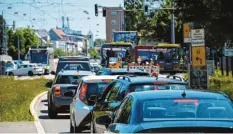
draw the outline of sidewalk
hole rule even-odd
[[[37,133],[37,130],[34,124],[34,122],[0,122],[0,133]]]

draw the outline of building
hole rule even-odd
[[[48,32],[44,29],[37,29],[35,30],[34,30],[36,35],[41,42],[42,47],[43,46],[46,46],[48,42],[49,44],[50,40],[50,36]]]
[[[50,37],[52,41],[56,41],[63,40],[65,34],[62,30],[55,28],[54,28],[50,30],[49,33]]]
[[[122,7],[107,7],[106,10],[106,42],[113,42],[113,36],[114,38],[113,33],[115,31],[124,31],[125,27],[124,20],[124,11]]]

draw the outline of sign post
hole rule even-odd
[[[191,30],[191,43],[192,49],[191,47],[192,56],[191,54],[192,64],[189,65],[189,83],[190,87],[200,89],[207,89],[208,87],[208,71],[206,63],[206,53],[205,42],[204,29],[195,29]]]

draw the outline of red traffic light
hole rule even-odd
[[[104,7],[102,8],[103,12],[103,17],[106,17],[106,7]]]

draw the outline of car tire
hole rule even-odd
[[[74,126],[72,124],[72,120],[70,118],[70,133],[74,133]]]
[[[48,105],[48,115],[50,119],[55,119],[56,118],[58,113],[54,107],[51,100],[50,101]]]
[[[9,76],[14,76],[14,73],[13,72],[9,72]]]
[[[29,70],[28,75],[32,77],[34,75],[32,71],[30,71]]]

